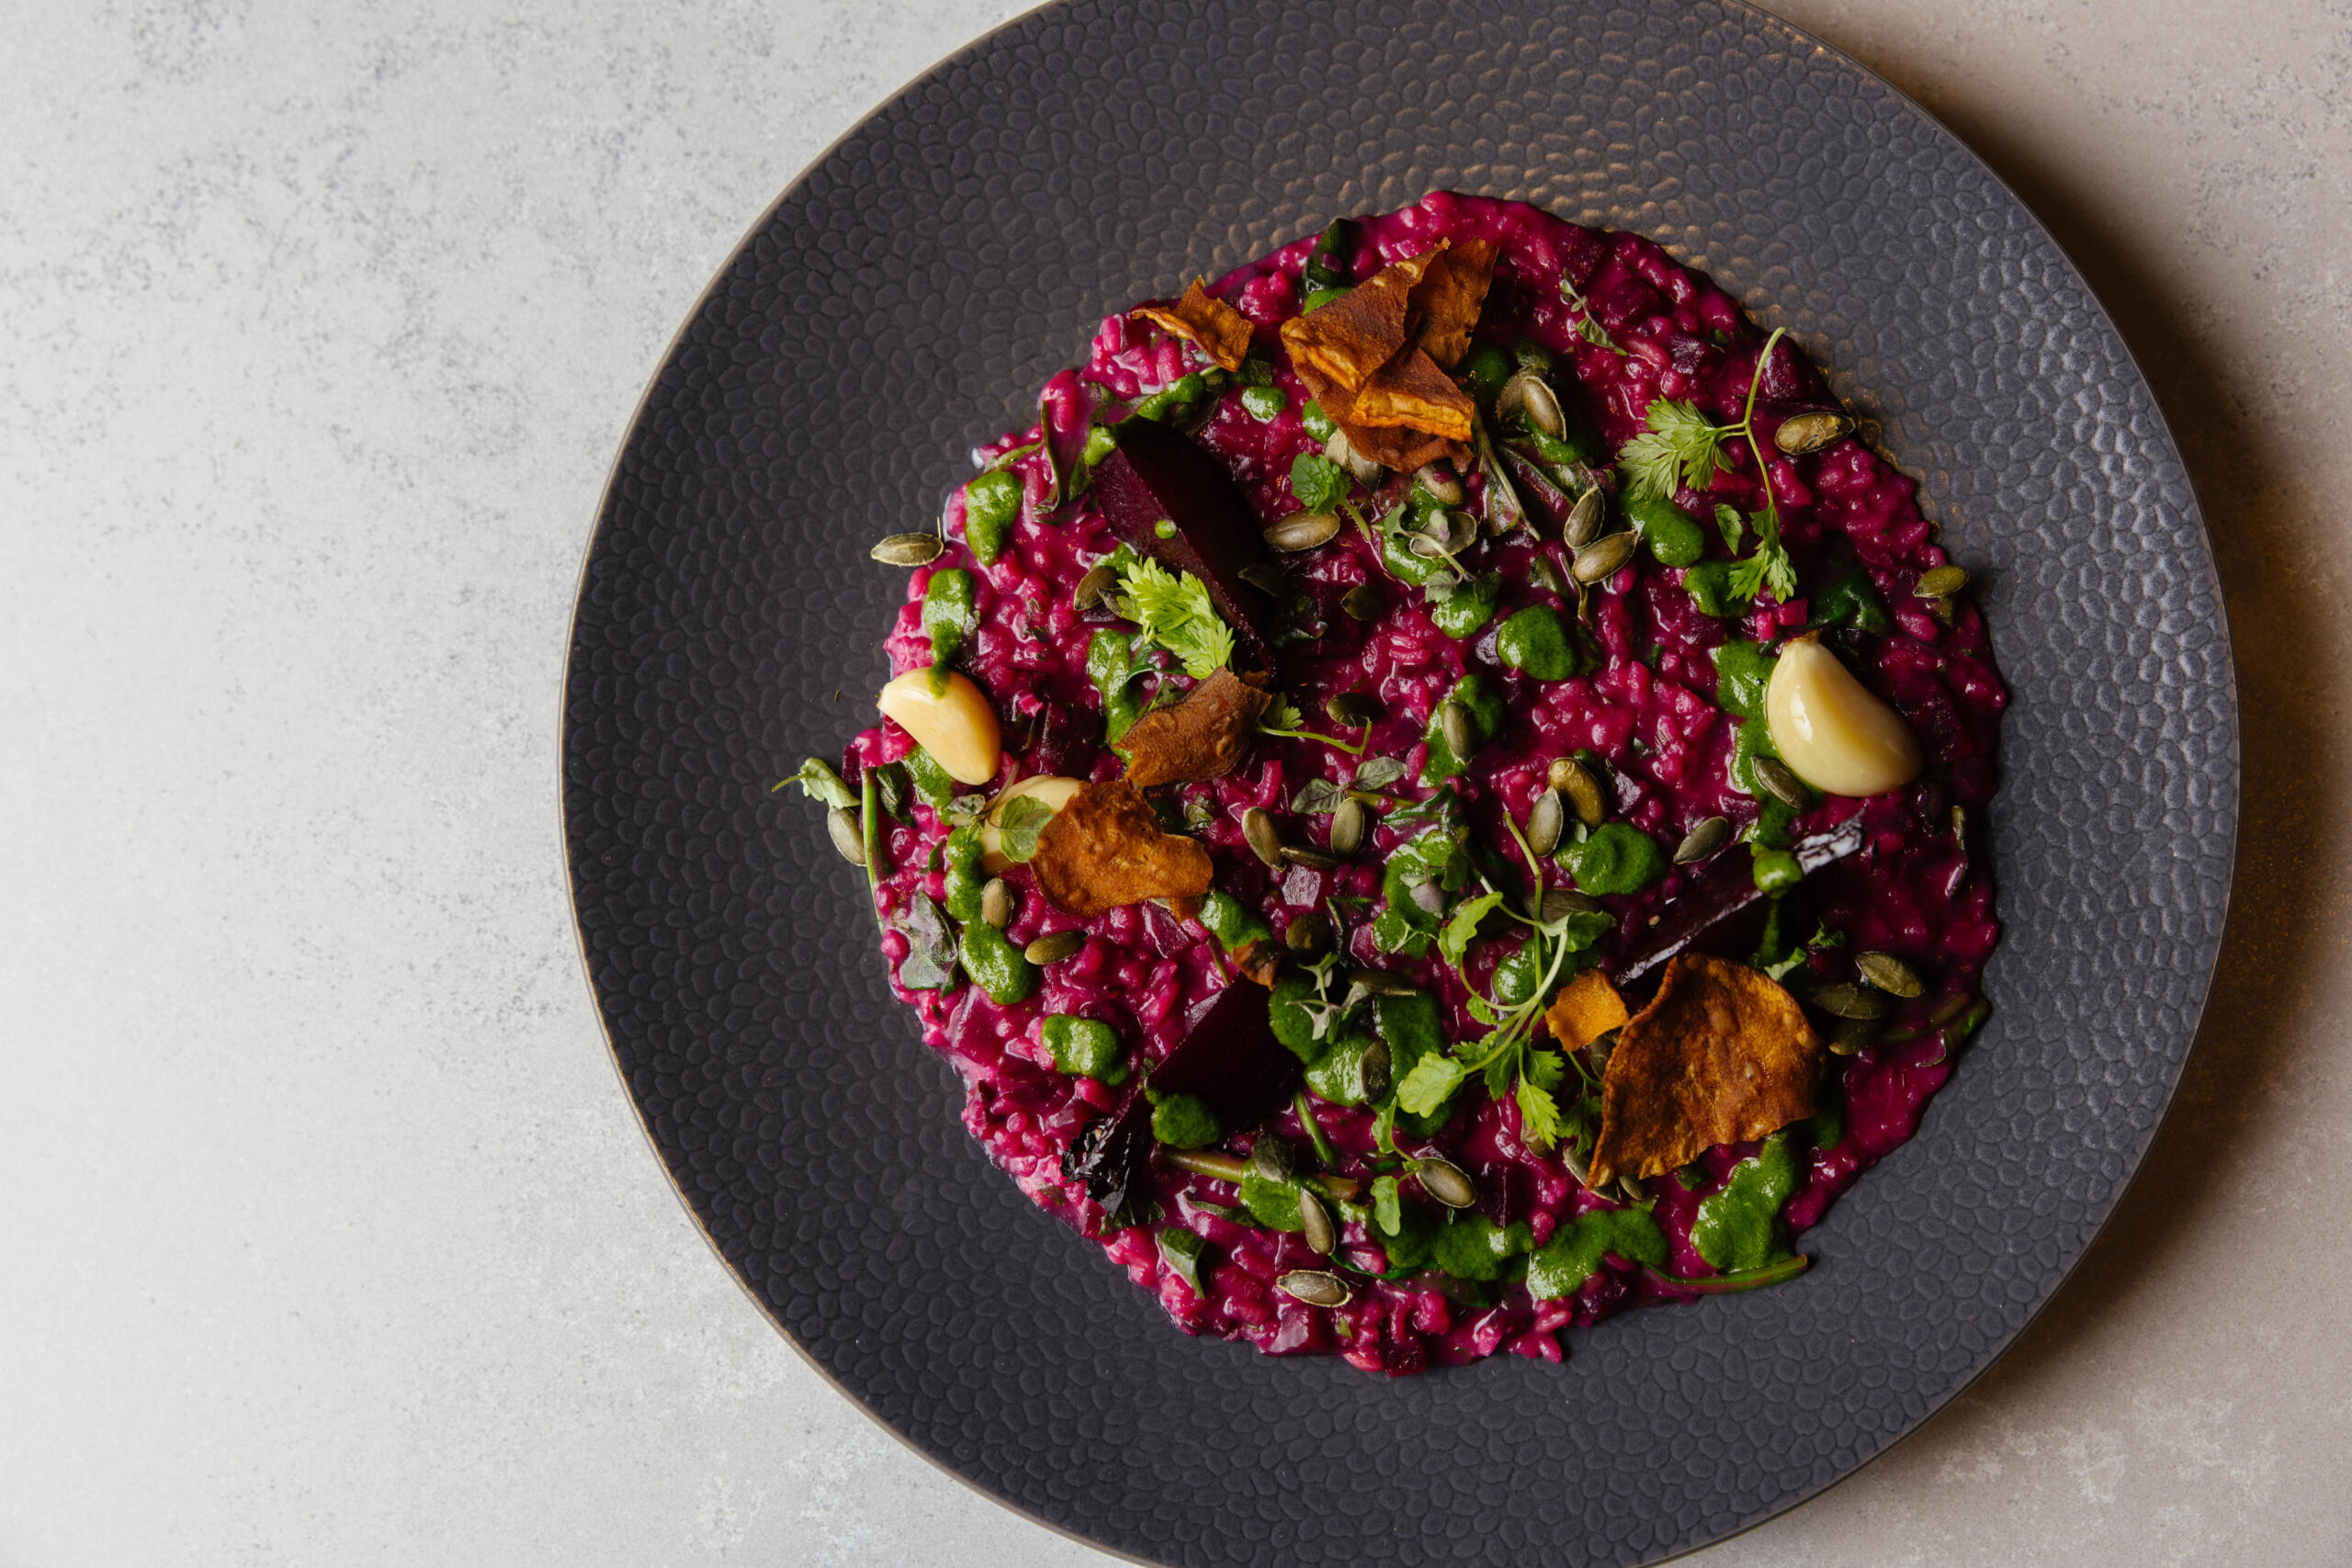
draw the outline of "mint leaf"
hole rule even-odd
[[[1347,476],[1339,464],[1317,453],[1302,453],[1295,459],[1291,472],[1292,492],[1303,509],[1310,513],[1328,511],[1346,493]]]
[[[1000,843],[1004,857],[1016,863],[1026,863],[1035,856],[1040,833],[1055,814],[1054,809],[1034,795],[1016,796],[1003,807],[999,818]]]

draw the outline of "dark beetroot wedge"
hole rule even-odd
[[[1095,502],[1114,533],[1133,549],[1204,581],[1218,611],[1234,629],[1246,669],[1270,670],[1272,663],[1263,627],[1268,600],[1238,576],[1245,568],[1269,559],[1258,519],[1221,463],[1185,436],[1153,421],[1130,417],[1114,428],[1119,445],[1096,469],[1092,486]],[[1158,525],[1171,522],[1173,534],[1163,537]]]
[[[1684,951],[1705,951],[1724,928],[1744,915],[1761,914],[1765,895],[1755,886],[1751,866],[1744,854],[1720,854],[1702,874],[1662,910],[1657,920],[1604,966],[1621,990],[1651,980],[1668,960]],[[1858,852],[1865,840],[1861,820],[1858,815],[1827,830],[1798,841],[1792,851],[1807,875]],[[1752,945],[1752,935],[1736,946]]]

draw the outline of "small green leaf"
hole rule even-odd
[[[1559,1128],[1559,1111],[1554,1097],[1532,1078],[1522,1075],[1517,1085],[1516,1098],[1521,1117],[1521,1136],[1536,1149],[1547,1148],[1557,1139]]]
[[[859,807],[859,798],[831,766],[820,759],[810,758],[804,761],[797,773],[773,786],[771,794],[795,784],[799,784],[807,796],[818,799],[829,806],[854,811]]]
[[[1216,613],[1205,583],[1190,573],[1172,574],[1156,560],[1140,557],[1123,565],[1120,580],[1126,602],[1122,607],[1139,626],[1143,637],[1174,652],[1193,679],[1204,679],[1231,660],[1234,650],[1233,634]]]
[[[1502,902],[1504,896],[1497,891],[1464,902],[1454,912],[1442,931],[1438,939],[1439,948],[1449,963],[1460,967],[1468,943],[1475,937],[1476,927],[1485,916]]]
[[[1398,1088],[1398,1103],[1407,1111],[1422,1115],[1433,1113],[1447,1101],[1467,1076],[1467,1069],[1452,1058],[1437,1055],[1423,1055]]]
[[[1345,495],[1348,477],[1339,464],[1316,453],[1303,453],[1295,458],[1291,471],[1292,492],[1303,509],[1311,513],[1327,511]]]
[[[1024,864],[1035,856],[1040,833],[1055,814],[1054,809],[1035,795],[1020,795],[1007,803],[1001,813],[999,824],[1001,849],[1006,859]]]

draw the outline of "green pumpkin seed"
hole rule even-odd
[[[944,543],[935,532],[893,534],[882,539],[870,551],[871,558],[882,564],[899,567],[918,567],[931,562],[943,552]]]
[[[1377,484],[1384,470],[1382,465],[1354,449],[1343,432],[1335,430],[1325,445],[1323,455],[1329,459],[1344,466],[1358,481],[1366,485]]]
[[[1587,1162],[1576,1150],[1570,1143],[1563,1142],[1558,1146],[1557,1152],[1562,1161],[1581,1187],[1590,1188],[1589,1168]]]
[[[1253,852],[1270,868],[1281,869],[1281,840],[1270,814],[1262,808],[1253,807],[1245,811],[1242,821],[1245,840]]]
[[[1365,1050],[1361,1065],[1362,1086],[1367,1100],[1375,1102],[1385,1097],[1392,1082],[1393,1060],[1389,1046],[1384,1042],[1376,1042]]]
[[[1351,976],[1351,988],[1361,988],[1367,994],[1376,996],[1403,997],[1419,994],[1419,988],[1408,979],[1385,971],[1366,968],[1354,971]]]
[[[1557,846],[1564,830],[1566,812],[1560,794],[1555,790],[1547,789],[1539,795],[1529,816],[1526,832],[1529,849],[1539,857],[1549,856]]]
[[[1278,1277],[1276,1286],[1295,1300],[1311,1306],[1336,1308],[1347,1304],[1351,1299],[1351,1292],[1348,1285],[1335,1274],[1318,1270],[1294,1270]]]
[[[1599,900],[1572,889],[1554,888],[1544,893],[1540,917],[1547,923],[1565,919],[1571,914],[1605,912],[1605,908]]]
[[[1580,549],[1598,536],[1605,515],[1606,501],[1602,491],[1597,487],[1586,491],[1572,507],[1564,523],[1563,539],[1571,550]]]
[[[1566,598],[1571,590],[1548,555],[1540,551],[1532,558],[1528,570],[1529,580],[1532,585],[1541,590]]]
[[[1597,828],[1607,818],[1609,806],[1609,793],[1600,779],[1589,769],[1574,759],[1559,759],[1553,763],[1552,773],[1558,782],[1555,786],[1574,810],[1579,822],[1589,829]]]
[[[1585,1049],[1596,1077],[1603,1074],[1618,1043],[1618,1031],[1611,1030],[1595,1038]]]
[[[1336,694],[1326,703],[1326,711],[1334,721],[1344,726],[1354,727],[1374,722],[1381,716],[1382,705],[1377,698],[1361,692],[1348,691]]]
[[[1962,567],[1950,564],[1926,571],[1918,579],[1914,591],[1918,597],[1928,599],[1945,598],[1962,591],[1970,581],[1969,572]]]
[[[1319,871],[1334,870],[1342,863],[1339,857],[1323,851],[1306,846],[1284,844],[1280,851],[1281,858],[1288,863]]]
[[[1476,1188],[1469,1177],[1459,1168],[1442,1157],[1431,1156],[1416,1159],[1411,1168],[1425,1191],[1435,1201],[1450,1208],[1459,1210],[1470,1208],[1477,1201]]]
[[[1923,995],[1926,987],[1923,979],[1910,965],[1893,954],[1878,951],[1859,953],[1855,961],[1857,969],[1863,980],[1878,989],[1898,998],[1915,998]]]
[[[1450,507],[1462,505],[1467,494],[1457,478],[1447,468],[1433,463],[1419,468],[1414,476],[1417,483],[1432,497],[1442,504]]]
[[[1831,1053],[1849,1057],[1874,1041],[1881,1026],[1876,1020],[1840,1018],[1829,1033],[1825,1043]]]
[[[1040,936],[1028,943],[1024,950],[1024,956],[1033,964],[1041,965],[1057,963],[1077,953],[1085,943],[1085,932],[1069,930]]]
[[[1684,838],[1672,857],[1676,864],[1689,864],[1706,859],[1719,851],[1730,837],[1730,825],[1726,819],[1719,816],[1706,818],[1693,828]]]
[[[1510,378],[1498,393],[1496,404],[1498,418],[1509,418],[1513,412],[1522,413],[1530,426],[1556,440],[1566,434],[1565,419],[1557,397],[1542,378],[1531,370],[1521,370]]]
[[[1329,948],[1331,935],[1329,922],[1320,912],[1310,910],[1300,914],[1290,920],[1283,932],[1284,943],[1291,953],[1304,959],[1312,959]]]
[[[1632,557],[1640,536],[1632,530],[1622,530],[1593,540],[1577,550],[1571,568],[1572,575],[1577,582],[1588,585],[1600,583],[1623,567]]]
[[[1637,1206],[1646,1202],[1650,1195],[1639,1178],[1628,1174],[1619,1176],[1616,1185],[1623,1201],[1628,1204]]]
[[[1297,513],[1283,518],[1264,530],[1263,536],[1271,548],[1286,553],[1309,549],[1329,542],[1339,531],[1340,521],[1335,513]]]
[[[1306,1241],[1310,1249],[1319,1255],[1329,1257],[1337,1247],[1338,1235],[1329,1213],[1322,1201],[1312,1190],[1302,1188],[1298,1194],[1298,1205]]]
[[[833,845],[841,855],[851,863],[863,866],[866,862],[859,818],[845,808],[835,807],[828,809],[827,819],[828,830]]]
[[[1288,593],[1290,583],[1280,567],[1265,562],[1256,562],[1241,568],[1238,574],[1243,581],[1272,596],[1279,598]]]
[[[1343,798],[1333,812],[1329,834],[1329,847],[1336,855],[1353,855],[1361,846],[1365,834],[1368,814],[1364,807],[1354,798]]]
[[[1812,795],[1808,788],[1785,763],[1775,758],[1759,753],[1753,758],[1752,765],[1754,775],[1759,786],[1775,800],[1792,810],[1804,811],[1812,806]]]
[[[1211,799],[1204,794],[1194,794],[1187,797],[1184,803],[1183,815],[1187,827],[1196,833],[1205,829],[1215,820],[1216,811]]]
[[[1782,453],[1792,456],[1815,452],[1845,435],[1852,429],[1852,422],[1843,415],[1832,412],[1817,412],[1795,415],[1782,423],[1775,433],[1775,444]]]
[[[1815,988],[1809,1000],[1820,1010],[1840,1019],[1870,1021],[1883,1017],[1889,1006],[1883,994],[1847,982],[1835,982]]]
[[[1440,734],[1456,761],[1466,760],[1476,748],[1475,730],[1467,709],[1457,700],[1448,698],[1439,705],[1438,714]]]
[[[1272,1134],[1259,1136],[1253,1145],[1249,1159],[1250,1169],[1262,1179],[1270,1181],[1285,1182],[1292,1179],[1296,1166],[1295,1152],[1286,1140]]]
[[[1117,587],[1118,577],[1108,558],[1091,568],[1080,580],[1073,592],[1073,608],[1082,615],[1105,603]]]
[[[980,905],[981,919],[988,924],[1001,931],[1008,924],[1013,912],[1012,890],[1001,877],[990,879],[983,887]]]
[[[1341,598],[1341,608],[1351,618],[1367,622],[1378,619],[1385,611],[1385,601],[1379,590],[1369,582],[1350,589]]]

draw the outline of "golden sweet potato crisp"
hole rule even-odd
[[[1646,1177],[1678,1168],[1714,1145],[1762,1137],[1813,1112],[1825,1052],[1795,999],[1772,978],[1742,964],[1686,953],[1669,962],[1655,999],[1624,1024],[1603,1075],[1601,1123],[1590,1166],[1594,1185],[1622,1175]]]
[[[1174,306],[1140,305],[1131,313],[1148,319],[1169,332],[1194,343],[1216,365],[1228,371],[1238,371],[1247,355],[1251,339],[1251,323],[1238,310],[1209,295],[1197,278]]]
[[[1151,807],[1128,782],[1090,783],[1080,789],[1043,829],[1030,867],[1040,890],[1058,908],[1081,919],[1094,919],[1114,908],[1162,897],[1180,906],[1208,892],[1213,868],[1208,851],[1194,839],[1164,833]]]
[[[1219,668],[1172,706],[1149,713],[1136,722],[1117,744],[1129,757],[1125,780],[1139,790],[1165,784],[1201,781],[1223,775],[1238,764],[1250,733],[1271,700],[1269,694],[1236,677],[1228,668]]]
[[[1589,970],[1571,980],[1554,1000],[1545,1019],[1551,1035],[1564,1049],[1581,1049],[1604,1033],[1625,1023],[1629,1016],[1625,1004],[1610,978],[1597,970]]]

